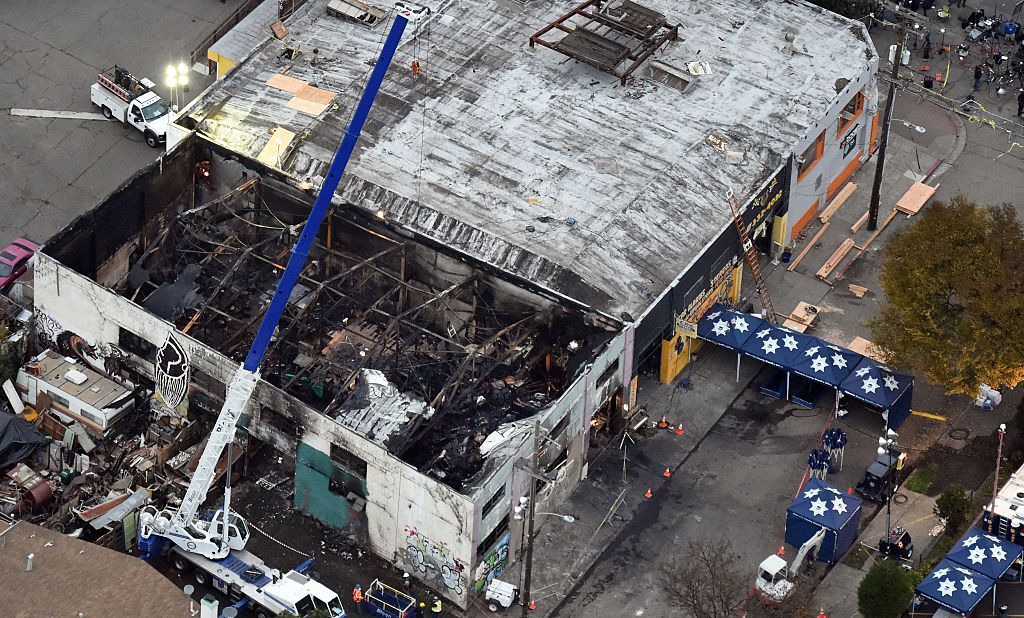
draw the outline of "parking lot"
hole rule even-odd
[[[5,0],[0,16],[0,136],[0,167],[6,172],[0,176],[0,244],[23,234],[43,242],[159,155],[159,151],[146,146],[140,133],[117,122],[11,117],[10,108],[70,111],[93,111],[88,94],[97,72],[118,63],[140,76],[148,76],[159,84],[164,66],[187,57],[189,50],[237,7],[240,1],[188,0],[165,2],[154,0],[54,0],[46,2],[31,0]],[[192,72],[191,98],[208,83],[204,77]]]

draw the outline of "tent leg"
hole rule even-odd
[[[786,374],[786,400],[789,401],[790,397],[790,374],[788,371]]]
[[[736,364],[736,382],[738,383],[740,379],[740,371],[741,355],[737,353]]]

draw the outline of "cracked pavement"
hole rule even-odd
[[[186,58],[191,49],[237,8],[241,1],[171,0],[52,0],[44,3],[33,0],[4,0],[0,20],[0,152],[0,244],[23,234],[42,242],[93,206],[161,152],[146,146],[141,133],[119,122],[11,117],[10,108],[23,108],[77,111],[93,111],[88,92],[97,72],[116,63],[159,84],[164,65]],[[211,80],[192,72],[190,98],[199,93]]]

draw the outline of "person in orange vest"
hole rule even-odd
[[[363,612],[363,604],[365,597],[361,589],[361,584],[356,584],[354,588],[352,593],[354,602],[356,607],[357,613],[362,614]]]

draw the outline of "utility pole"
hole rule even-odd
[[[995,478],[993,486],[992,499],[989,509],[990,514],[988,530],[991,534],[995,528],[995,505],[998,494],[999,484],[999,475],[1001,464],[1004,439],[1006,428],[1006,424],[1000,424],[998,434],[999,439],[995,467]]]
[[[530,485],[528,509],[528,531],[525,564],[525,573],[522,594],[522,618],[528,618],[530,607],[532,603],[531,596],[532,561],[533,557],[536,489],[540,452],[540,426],[539,421],[535,421],[533,431],[533,448],[529,481]]]
[[[897,9],[900,20],[900,28],[896,53],[892,65],[891,77],[881,130],[877,161],[869,209],[869,213],[866,230],[871,231],[877,231],[878,215],[880,203],[880,193],[884,169],[886,150],[896,93],[896,82],[906,44],[907,30],[907,18]]]

